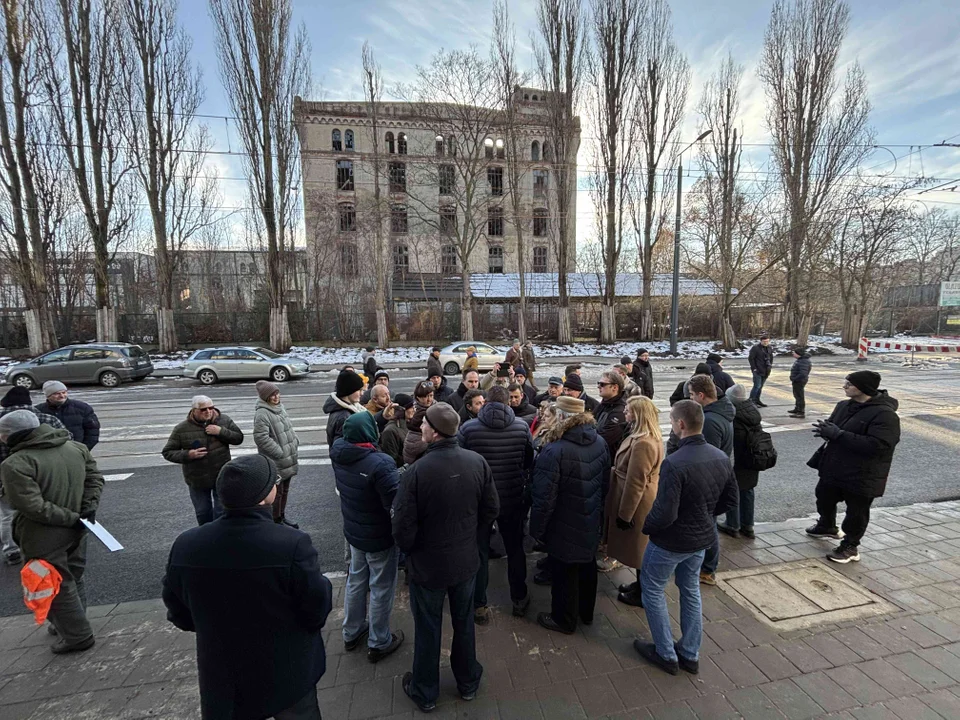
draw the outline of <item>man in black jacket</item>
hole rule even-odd
[[[405,553],[410,582],[410,603],[415,625],[414,670],[405,674],[402,681],[403,690],[423,712],[434,710],[439,692],[439,668],[444,597],[448,598],[453,631],[450,662],[462,699],[472,700],[476,695],[483,669],[476,658],[475,629],[472,613],[475,581],[479,563],[478,534],[494,521],[499,513],[499,500],[490,467],[480,454],[460,448],[456,438],[460,417],[448,404],[436,403],[426,411],[422,427],[423,440],[427,443],[427,450],[405,473],[392,510],[393,535],[401,551]]]
[[[769,335],[763,334],[760,338],[760,342],[751,347],[748,358],[753,378],[753,387],[750,394],[750,398],[759,408],[768,407],[760,399],[761,391],[771,372],[774,356],[773,349],[770,345]]]
[[[881,377],[877,372],[863,370],[849,374],[843,387],[848,400],[839,402],[830,417],[817,423],[813,432],[826,442],[816,454],[819,478],[816,493],[819,521],[805,532],[814,537],[842,538],[840,546],[826,556],[830,560],[841,564],[860,560],[858,547],[869,523],[870,508],[874,499],[883,496],[895,449],[900,439],[900,423],[897,413],[898,401],[879,388]],[[845,501],[846,511],[841,534],[836,525],[837,504]]]
[[[636,360],[633,365],[632,372],[632,376],[634,381],[640,388],[642,394],[647,397],[652,399],[654,395],[653,372],[649,360],[650,356],[648,350],[644,348],[638,348],[637,353]]]
[[[516,417],[524,422],[530,427],[537,416],[537,409],[529,403],[524,391],[524,387],[520,384],[515,382],[507,386],[508,402]]]
[[[508,565],[508,577],[514,616],[524,616],[530,601],[526,583],[526,558],[523,546],[523,530],[527,507],[524,501],[533,455],[532,438],[528,423],[516,417],[513,409],[506,404],[506,391],[501,387],[494,387],[476,419],[461,426],[458,433],[458,441],[461,447],[478,453],[486,460],[492,472],[500,502],[500,510],[497,523],[504,544]],[[480,566],[477,574],[474,598],[474,619],[477,624],[489,624],[490,614],[487,604],[487,595],[490,527],[481,530],[479,538]]]
[[[335,386],[335,391],[326,399],[322,408],[324,413],[328,414],[326,432],[328,448],[332,446],[335,440],[342,436],[342,428],[347,418],[356,413],[366,411],[365,407],[359,403],[363,387],[363,379],[353,370],[343,369],[338,375]]]
[[[554,401],[561,396],[563,389],[563,378],[556,376],[552,376],[549,378],[547,390],[535,397],[532,404],[539,410],[541,403],[545,401]]]
[[[597,384],[601,401],[593,412],[597,423],[597,432],[606,442],[610,451],[612,465],[628,426],[625,416],[626,399],[623,393],[624,383],[623,379],[616,371],[607,371],[602,374]]]
[[[434,394],[434,398],[435,402],[447,402],[455,393],[453,389],[449,386],[445,377],[441,375],[433,375],[427,379],[433,384],[435,389]]]
[[[443,376],[443,369],[440,363],[441,348],[433,346],[428,357],[426,369],[427,371],[427,377]]]
[[[582,380],[578,372],[567,374],[563,386],[563,394],[572,398],[583,400],[586,412],[594,413],[599,405],[599,402],[586,394]]]
[[[100,432],[100,422],[92,406],[84,402],[69,398],[67,386],[58,381],[48,381],[43,384],[43,391],[47,401],[36,406],[38,412],[57,417],[71,433],[73,440],[82,443],[91,451],[98,444]]]
[[[162,593],[170,622],[182,630],[196,633],[201,709],[203,720],[259,720],[268,716],[284,720],[321,720],[315,686],[327,668],[321,631],[332,606],[332,583],[322,574],[309,534],[274,522],[270,505],[276,496],[277,470],[272,460],[260,455],[249,455],[226,463],[218,478],[216,488],[226,512],[218,520],[184,532],[176,539],[170,552]]]
[[[485,403],[485,394],[480,389],[473,389],[468,391],[464,396],[463,403],[458,413],[461,420],[461,425],[469,421],[477,418],[481,409]]]
[[[731,387],[736,384],[734,380],[722,367],[723,357],[715,353],[711,353],[707,355],[706,363],[710,370],[711,375],[718,389],[724,394]]]
[[[805,418],[805,386],[809,379],[812,365],[809,353],[806,348],[797,346],[793,350],[793,355],[795,359],[790,371],[790,378],[796,406],[787,413],[791,416],[800,419]]]
[[[676,675],[681,667],[692,674],[698,673],[699,650],[702,637],[702,620],[699,575],[705,551],[716,538],[716,517],[735,507],[738,500],[736,480],[728,457],[721,451],[707,444],[702,434],[703,414],[701,407],[692,400],[681,400],[670,409],[671,428],[680,438],[680,448],[664,460],[661,466],[657,497],[643,524],[643,533],[650,537],[643,559],[641,581],[644,606],[653,644],[634,640],[634,646],[640,655],[672,675]],[[680,593],[681,640],[674,644],[664,590],[674,572]]]
[[[479,371],[471,369],[472,370],[465,370],[462,374],[462,380],[456,391],[447,397],[446,402],[459,411],[463,408],[465,394],[471,390],[479,388],[480,380]]]

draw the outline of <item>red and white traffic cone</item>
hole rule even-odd
[[[866,361],[868,358],[868,341],[866,337],[862,337],[859,342],[858,356],[857,359],[859,361]]]

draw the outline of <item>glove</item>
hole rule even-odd
[[[843,431],[839,426],[828,421],[823,421],[813,429],[815,436],[828,440],[836,440]]]
[[[618,517],[616,519],[616,525],[619,530],[626,531],[633,529],[635,526],[635,521],[631,520],[628,522]]]

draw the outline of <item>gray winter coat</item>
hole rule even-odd
[[[276,463],[280,477],[284,479],[290,478],[298,473],[298,449],[299,441],[283,405],[274,405],[262,400],[257,401],[254,422],[254,440],[260,454],[270,458]]]

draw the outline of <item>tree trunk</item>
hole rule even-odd
[[[797,345],[804,347],[808,344],[808,340],[812,319],[811,315],[807,312],[801,312],[799,320],[799,328],[797,334],[796,341]]]
[[[559,305],[557,315],[557,341],[561,344],[567,344],[572,343],[573,339],[571,323],[571,310],[569,305]]]
[[[379,301],[376,308],[377,342],[378,347],[383,348],[388,347],[389,339],[386,313],[386,309]],[[378,299],[382,297],[384,293],[378,292]]]
[[[617,332],[615,305],[605,303],[601,305],[600,322],[600,342],[605,343],[612,343],[616,342]]]
[[[98,307],[96,311],[96,333],[98,342],[118,342],[117,309],[109,307]]]
[[[45,313],[41,311],[30,309],[25,311],[24,316],[27,332],[29,351],[31,355],[39,355],[55,348],[57,344],[56,339],[51,332],[52,324],[45,328],[43,320]],[[50,320],[48,312],[46,320]]]
[[[460,324],[461,338],[465,340],[473,339],[472,296],[470,286],[470,274],[465,263],[464,263],[464,269],[462,273],[462,282],[461,313]]]
[[[278,307],[271,307],[269,311],[270,348],[274,351],[280,353],[285,353],[289,352],[292,342],[286,305]]]
[[[158,345],[160,353],[169,353],[175,351],[178,346],[178,338],[175,325],[173,308],[168,307],[159,307],[157,311]]]
[[[859,347],[859,341],[862,336],[864,316],[860,307],[855,303],[844,303],[841,339],[841,345],[848,348],[855,349]]]
[[[722,310],[721,321],[720,336],[723,349],[730,351],[738,349],[738,344],[735,332],[732,325],[729,307]]]

